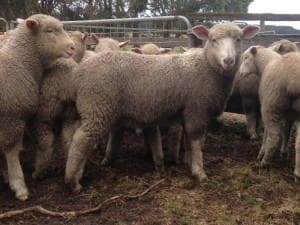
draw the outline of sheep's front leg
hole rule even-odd
[[[105,166],[113,164],[114,161],[118,153],[121,146],[122,138],[123,138],[124,130],[121,128],[117,128],[119,129],[112,129],[114,130],[110,132],[108,142],[106,147],[105,156],[101,163],[101,165]]]
[[[207,180],[207,176],[204,170],[203,165],[203,155],[202,151],[204,140],[204,134],[202,135],[192,136],[188,134],[186,135],[186,139],[187,145],[185,146],[191,149],[187,151],[191,151],[191,164],[190,164],[192,175],[197,183],[200,183],[206,180]]]
[[[295,179],[295,183],[300,184],[300,125],[298,125],[297,130],[296,138],[295,149],[295,166],[294,173]]]
[[[145,128],[143,130],[145,140],[149,145],[150,150],[151,148],[153,160],[156,172],[164,172],[164,157],[162,148],[162,144],[160,132],[158,125],[157,127]]]
[[[52,128],[52,125],[47,123],[39,123],[37,126],[36,131],[37,145],[37,149],[35,163],[35,170],[31,176],[35,179],[40,179],[44,178],[50,165],[54,149],[54,136]]]
[[[178,124],[179,125],[174,125],[169,127],[168,134],[168,153],[171,157],[172,161],[176,163],[179,163],[179,156],[181,141],[183,132],[183,128],[182,125]]]
[[[28,199],[29,193],[24,180],[24,177],[19,158],[19,154],[22,148],[22,137],[21,140],[15,144],[12,148],[5,151],[4,152],[6,158],[8,171],[8,179],[10,187],[15,193],[16,198],[22,201],[24,201]]]
[[[267,136],[267,128],[265,128],[264,131],[263,138],[261,146],[259,153],[257,157],[258,160],[262,160],[263,157],[265,153],[265,147]]]
[[[263,166],[266,166],[271,163],[272,159],[273,156],[277,148],[279,147],[281,135],[281,129],[280,122],[273,122],[267,125],[266,124],[267,134],[265,145],[265,151],[264,156],[261,162],[262,167]]]

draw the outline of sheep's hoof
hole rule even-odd
[[[16,193],[16,198],[21,201],[26,201],[28,199],[29,195],[29,193],[27,189],[24,189],[24,190],[17,192]]]
[[[267,161],[264,159],[263,158],[260,164],[261,168],[270,168],[271,164],[271,162]]]
[[[257,160],[261,161],[262,160],[264,156],[264,152],[259,152],[258,157],[257,155]]]
[[[289,152],[287,151],[284,151],[280,152],[280,157],[286,160],[290,159],[289,158]]]
[[[104,158],[101,162],[101,166],[110,166],[112,164],[111,160],[109,160],[106,158]]]
[[[36,180],[41,180],[45,178],[46,176],[46,171],[34,171],[32,174],[32,178]]]
[[[70,180],[65,180],[65,183],[68,188],[73,192],[77,193],[81,191],[82,187],[79,183],[80,182],[73,182]]]
[[[163,164],[161,165],[157,165],[155,166],[155,170],[157,174],[164,174],[165,173],[165,169]]]
[[[250,140],[257,140],[259,138],[257,134],[254,134],[250,135]]]
[[[193,180],[195,185],[199,185],[204,183],[209,180],[208,179],[208,178],[206,174],[204,173],[200,174],[193,174]]]

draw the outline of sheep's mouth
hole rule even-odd
[[[222,67],[224,71],[229,71],[233,69],[234,67],[234,65],[226,65],[222,64]]]
[[[63,54],[64,57],[67,58],[72,57],[74,53],[74,51],[65,51]]]

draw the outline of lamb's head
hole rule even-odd
[[[124,46],[129,43],[129,40],[124,41],[122,42],[118,42],[118,41],[111,38],[99,38],[94,34],[92,34],[92,38],[96,44],[95,51],[95,52],[110,51],[118,51]]]
[[[241,60],[241,64],[239,70],[239,72],[241,76],[246,76],[252,73],[257,74],[258,72],[257,63],[257,59],[258,51],[262,48],[264,48],[261,46],[250,46],[242,55]]]
[[[272,43],[269,47],[271,49],[277,52],[282,55],[287,53],[292,52],[299,51],[297,46],[295,42],[290,41],[286,39],[283,39]]]
[[[88,34],[89,33],[83,33],[79,31],[73,31],[68,33],[70,37],[73,41],[75,46],[75,50],[73,55],[72,58],[78,63],[80,62],[85,52],[86,48],[86,42]]]
[[[247,39],[251,38],[257,34],[259,30],[259,26],[249,25],[241,29],[236,25],[232,23],[226,22],[228,23],[218,24],[214,25],[212,28],[208,29],[205,26],[199,25],[192,28],[192,32],[200,39],[206,41],[204,48],[204,53],[208,59],[209,63],[215,70],[227,73],[228,72],[232,71],[234,72],[237,68],[238,61],[241,51],[242,46],[241,45],[242,39]]]
[[[23,41],[29,41],[36,46],[36,50],[40,57],[40,59],[44,64],[49,65],[58,58],[63,57],[67,58],[71,57],[74,52],[74,44],[73,42],[63,28],[63,24],[57,19],[51,16],[46,15],[42,14],[36,14],[29,17],[23,21],[18,25],[17,29],[20,30],[19,34],[28,39]]]
[[[135,47],[130,51],[132,51],[139,54],[154,55],[158,55],[167,53],[171,51],[171,49],[169,48],[161,48],[156,45],[157,44],[151,43],[147,43],[140,47]]]
[[[247,49],[242,55],[241,60],[241,64],[239,70],[241,76],[246,76],[249,74],[254,73],[258,75],[259,76],[261,76],[265,68],[269,63],[270,62],[276,59],[281,58],[281,55],[274,51],[272,49],[257,45],[258,46],[252,46]]]

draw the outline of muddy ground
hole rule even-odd
[[[94,224],[115,225],[139,224],[148,225],[188,225],[192,224],[205,225],[300,225],[300,186],[293,183],[294,156],[293,144],[289,145],[293,155],[287,162],[276,156],[274,166],[268,170],[260,169],[256,158],[260,145],[260,140],[256,141],[248,140],[245,134],[245,122],[238,116],[227,115],[221,119],[222,123],[212,129],[209,134],[206,142],[204,152],[205,168],[209,178],[208,182],[196,188],[192,184],[189,169],[184,165],[172,165],[166,161],[166,174],[158,175],[154,172],[151,160],[147,159],[143,150],[143,139],[135,134],[126,134],[121,153],[114,167],[110,168],[105,168],[98,165],[103,155],[101,152],[94,153],[92,160],[87,166],[82,183],[84,187],[82,192],[77,194],[71,193],[64,185],[63,179],[64,167],[64,153],[57,153],[56,158],[52,164],[51,172],[47,178],[41,181],[35,181],[31,179],[32,163],[34,156],[33,151],[26,151],[22,153],[22,162],[24,169],[27,183],[31,193],[30,199],[24,203],[15,200],[14,195],[1,178],[0,185],[0,212],[28,207],[33,205],[40,204],[49,209],[57,211],[77,210],[92,207],[113,196],[121,194],[135,194],[140,193],[165,176],[166,180],[140,199],[124,200],[119,200],[107,205],[99,212],[75,218],[62,218],[47,216],[36,213],[29,213],[11,218],[0,220],[0,224],[25,224],[90,225]],[[165,133],[163,135],[164,149],[166,149]]]

